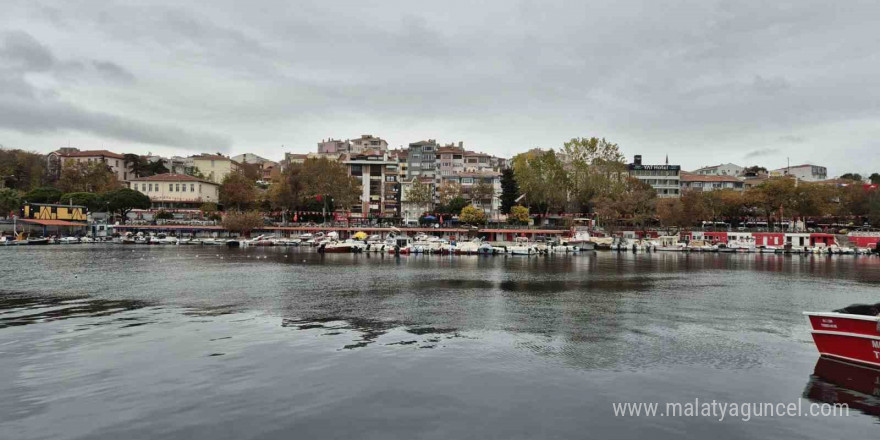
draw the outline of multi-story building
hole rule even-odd
[[[727,175],[702,175],[691,173],[682,172],[680,175],[681,191],[692,189],[704,191],[710,191],[724,189],[731,189],[737,191],[742,191],[745,185],[743,181],[733,176]]]
[[[366,150],[359,154],[352,153],[341,162],[348,167],[350,176],[360,179],[362,193],[359,202],[351,208],[351,214],[353,218],[395,218],[400,216],[400,188],[397,171],[398,163],[396,159],[389,158],[387,153],[376,150]]]
[[[642,164],[642,155],[635,155],[633,163],[628,164],[628,169],[629,175],[649,185],[656,190],[658,198],[669,198],[680,197],[680,173],[681,169],[680,165],[669,165],[667,157],[667,163],[663,165],[646,165]]]
[[[452,144],[446,145],[436,148],[435,167],[435,180],[439,183],[443,177],[451,176],[455,174],[463,172],[465,168],[464,156],[465,152],[461,141],[458,146]]]
[[[475,206],[484,210],[491,219],[498,215],[500,209],[501,183],[501,173],[493,171],[483,171],[481,172],[463,172],[451,175],[445,175],[441,177],[442,182],[452,182],[460,185],[463,197],[468,200]],[[481,200],[475,200],[473,192],[474,187],[482,183],[491,185],[493,192],[489,198]]]
[[[246,153],[231,157],[231,159],[241,164],[247,163],[252,164],[261,164],[267,162],[273,162],[268,159],[262,157],[255,154],[249,153]]]
[[[412,178],[429,177],[433,179],[436,175],[436,151],[438,147],[436,140],[430,138],[429,140],[410,143],[408,147],[407,164],[407,174],[408,178]]]
[[[358,154],[368,150],[375,150],[383,152],[388,151],[388,143],[384,140],[378,137],[373,136],[369,134],[363,134],[360,138],[348,140],[350,150],[348,151],[351,153]]]
[[[791,166],[770,171],[770,175],[773,177],[780,176],[789,176],[794,177],[800,180],[809,181],[821,181],[827,179],[827,168],[825,167],[809,164],[803,164],[801,165]]]
[[[327,155],[338,155],[347,153],[351,151],[351,146],[350,141],[337,140],[330,138],[331,139],[323,140],[318,143],[318,154]]]
[[[235,161],[228,157],[217,154],[203,154],[190,157],[192,161],[192,166],[206,179],[219,185],[227,175],[240,169],[240,165]]]
[[[693,171],[692,174],[715,176],[738,176],[743,173],[745,168],[732,163],[727,163],[711,166],[706,166]]]
[[[64,148],[47,154],[47,170],[57,178],[60,177],[61,172],[65,166],[77,163],[102,163],[106,165],[119,181],[124,182],[128,180],[131,175],[131,168],[125,161],[123,155],[105,150],[89,150],[81,151],[76,148]]]
[[[388,156],[393,159],[397,161],[398,165],[398,180],[402,182],[408,179],[408,150],[404,149],[393,149],[388,151]]]
[[[150,197],[152,209],[197,209],[204,203],[219,203],[219,185],[213,182],[188,175],[167,173],[144,177],[132,178],[129,182],[130,188],[138,191]]]
[[[410,201],[409,192],[413,187],[416,182],[427,186],[433,195],[435,187],[434,177],[411,177],[406,180],[401,180],[400,189],[401,213],[404,223],[409,224],[416,223],[421,215],[431,208],[432,203],[417,203]]]

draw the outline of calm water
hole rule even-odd
[[[702,254],[638,254],[594,253],[570,257],[481,257],[318,255],[309,250],[277,248],[165,247],[102,245],[0,248],[0,439],[174,439],[329,438],[407,439],[620,438],[810,438],[875,437],[880,430],[877,399],[845,389],[813,375],[818,358],[801,311],[834,309],[851,303],[880,301],[880,258]],[[851,395],[862,404],[848,416],[751,419],[614,417],[612,402],[692,402],[695,398],[732,402],[795,402],[805,396],[824,401]]]

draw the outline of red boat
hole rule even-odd
[[[819,353],[824,356],[862,364],[876,368],[880,368],[880,315],[880,304],[875,305],[856,305],[832,312],[804,312],[811,327],[811,332]]]

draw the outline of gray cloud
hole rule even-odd
[[[402,0],[368,3],[266,0],[257,7],[242,8],[233,0],[215,0],[210,7],[168,0],[138,3],[110,0],[84,0],[71,4],[36,0],[11,0],[0,22],[3,29],[26,29],[0,61],[0,72],[28,68],[29,76],[0,74],[0,94],[35,100],[38,110],[52,104],[63,126],[104,120],[97,137],[108,136],[109,127],[132,127],[113,118],[139,121],[144,127],[180,127],[199,143],[219,140],[209,134],[221,129],[237,140],[230,148],[278,158],[281,144],[296,152],[312,150],[317,139],[375,133],[398,145],[422,138],[465,141],[471,147],[508,156],[535,146],[556,147],[571,136],[603,136],[620,144],[628,156],[640,153],[648,160],[662,161],[666,154],[686,168],[738,159],[758,159],[771,169],[783,165],[782,150],[795,162],[811,161],[839,169],[852,169],[852,157],[861,157],[859,166],[880,169],[875,133],[880,111],[880,91],[874,85],[880,66],[875,56],[877,2],[856,0],[844,7],[817,0],[790,3],[699,1],[663,3],[644,0],[448,2],[416,5]],[[174,136],[155,138],[153,128],[133,130],[132,142],[142,143],[146,137],[171,153],[183,143]],[[26,131],[28,144],[39,145],[44,133],[67,128]],[[70,117],[66,105],[83,110],[88,116]],[[18,120],[19,127],[43,124]]]

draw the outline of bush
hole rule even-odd
[[[477,225],[484,224],[486,220],[486,216],[483,210],[477,208],[472,205],[469,205],[462,209],[458,220],[462,223],[472,225]]]
[[[508,216],[508,223],[518,225],[526,225],[530,222],[529,212],[529,208],[520,205],[516,205],[510,208],[510,212]]]

